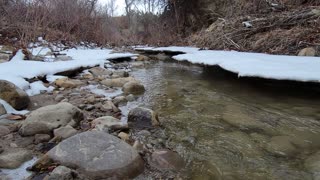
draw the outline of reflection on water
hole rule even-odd
[[[320,149],[320,108],[320,95],[313,90],[309,91],[298,89],[294,84],[284,88],[282,83],[264,82],[245,80],[240,80],[233,76],[220,70],[173,62],[157,62],[146,69],[134,71],[134,76],[143,82],[147,90],[135,105],[141,104],[158,111],[163,124],[169,137],[168,144],[186,159],[189,179],[305,179],[317,178],[317,171],[320,171],[320,155],[314,154]]]

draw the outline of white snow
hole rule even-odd
[[[52,83],[58,79],[67,78],[66,76],[54,75],[47,75],[46,78],[47,81],[51,83]]]
[[[110,54],[112,50],[108,49],[86,49],[71,49],[60,52],[68,55],[74,60],[66,61],[49,62],[29,61],[24,61],[22,52],[23,51],[19,50],[13,61],[6,62],[0,64],[0,80],[6,80],[12,82],[20,88],[24,90],[30,89],[30,84],[24,79],[29,79],[34,77],[48,75],[52,75],[57,73],[82,67],[91,67],[99,65],[105,62],[108,62],[107,59],[113,59],[123,57],[132,57],[136,55],[128,53],[118,53]]]
[[[4,107],[8,115],[9,114],[15,114],[24,115],[30,112],[26,110],[20,111],[15,110],[12,106],[5,101],[1,99],[0,100],[0,105],[1,103]]]
[[[174,56],[173,58],[180,61],[186,60],[192,63],[210,65],[216,65],[228,71],[238,74],[239,77],[258,77],[271,79],[284,80],[291,80],[307,82],[307,81],[316,82],[320,82],[320,58],[316,57],[303,57],[295,56],[275,55],[271,55],[259,53],[250,53],[231,51],[219,51],[208,50],[204,51],[199,51],[192,53],[185,54]]]
[[[26,92],[29,96],[33,96],[39,94],[43,91],[47,92],[51,92],[55,89],[54,88],[53,86],[48,87],[44,86],[43,82],[41,81],[35,81],[37,82],[30,83],[30,89],[26,90]]]
[[[23,60],[25,56],[22,51],[23,50],[18,50],[16,54],[11,60],[11,62],[23,61],[21,60]]]

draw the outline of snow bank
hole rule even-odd
[[[186,60],[192,63],[210,65],[215,65],[219,66],[224,69],[238,74],[239,77],[258,77],[271,79],[284,80],[291,80],[307,82],[307,81],[314,82],[320,82],[320,58],[314,57],[304,57],[292,56],[276,55],[272,55],[257,53],[247,53],[232,51],[215,51],[210,50],[206,51],[200,51],[192,53],[175,56],[173,58],[180,61]]]
[[[113,59],[123,57],[132,57],[136,55],[128,53],[117,53],[111,54],[111,49],[71,49],[60,52],[66,54],[74,59],[70,61],[47,62],[31,61],[24,61],[22,55],[19,50],[15,57],[14,61],[10,61],[6,63],[0,63],[0,80],[5,80],[9,81],[13,83],[19,87],[24,90],[30,89],[30,84],[24,79],[29,79],[34,77],[48,75],[52,75],[57,73],[82,67],[91,67],[105,63],[109,58]]]

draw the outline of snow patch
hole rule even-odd
[[[85,87],[82,87],[81,89],[90,91],[91,92],[97,95],[100,95],[105,97],[109,100],[110,100],[115,97],[122,94],[123,93],[121,89],[120,88],[107,90],[102,89],[98,88],[100,86],[98,85],[89,85]]]
[[[29,89],[25,92],[30,96],[32,96],[37,95],[42,93],[40,92],[51,92],[55,89],[54,88],[53,86],[47,87],[45,87],[42,81],[35,81],[37,82],[30,83],[30,89]]]
[[[12,106],[5,101],[1,99],[0,100],[0,105],[1,103],[4,107],[8,115],[9,114],[15,114],[24,115],[30,112],[26,110],[20,111],[15,110]]]

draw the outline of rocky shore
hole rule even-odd
[[[6,101],[7,105],[0,105],[0,179],[13,179],[9,172],[20,173],[14,171],[29,161],[37,161],[27,168],[30,173],[27,177],[19,177],[23,179],[43,179],[47,180],[62,179],[127,179],[180,178],[179,172],[184,166],[184,161],[178,154],[166,147],[166,136],[161,129],[161,120],[155,111],[144,107],[137,107],[130,109],[128,114],[123,114],[120,109],[143,94],[145,89],[143,84],[130,75],[130,71],[139,68],[143,68],[149,64],[149,58],[145,56],[138,56],[137,60],[113,63],[109,62],[102,67],[94,67],[80,72],[76,70],[68,76],[57,78],[53,82],[46,81],[42,76],[28,81],[42,81],[46,87],[54,87],[52,92],[42,92],[38,95],[30,96],[22,90],[8,81],[0,80],[0,99]],[[8,104],[17,110],[27,109],[31,112],[24,114],[8,112]]]

